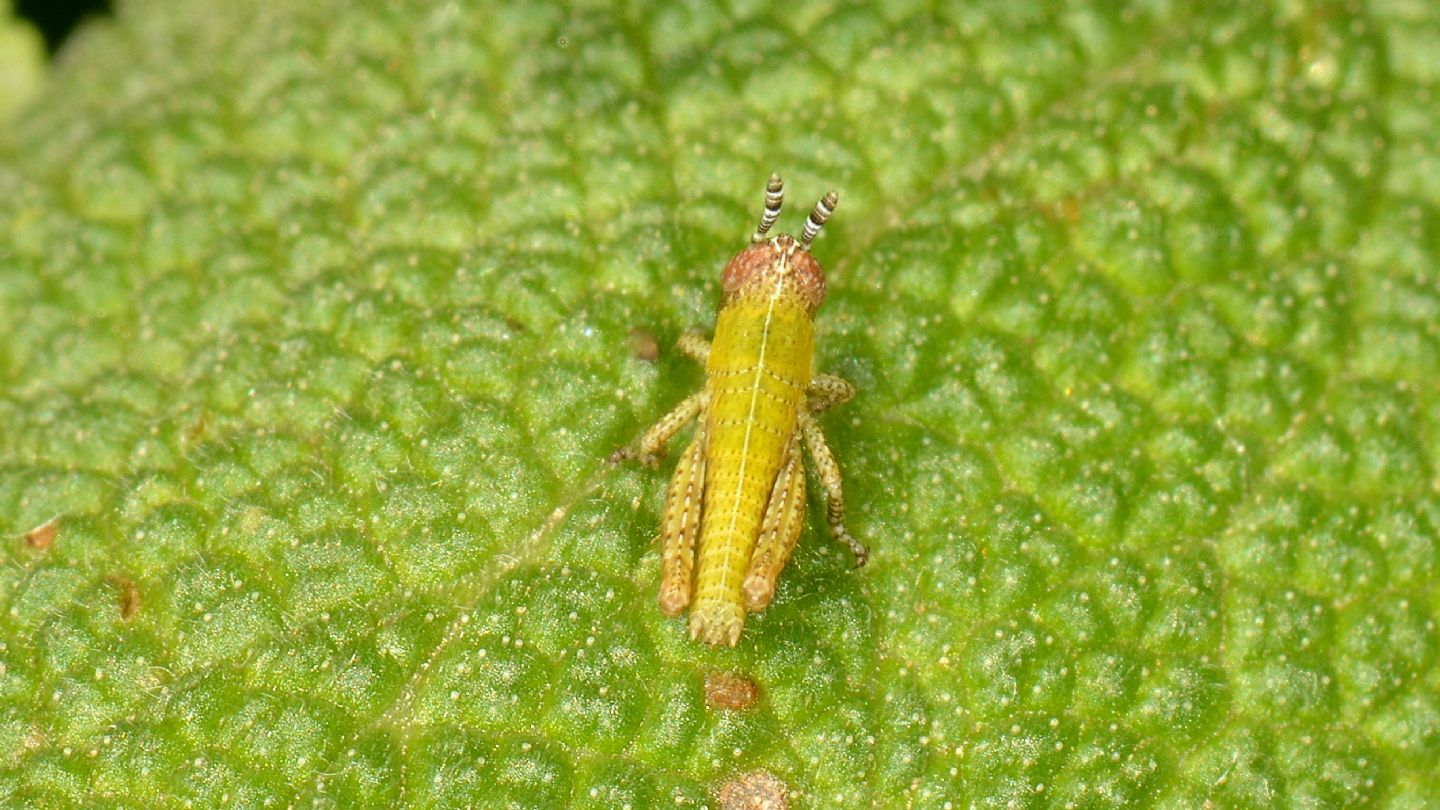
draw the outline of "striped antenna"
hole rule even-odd
[[[764,240],[765,236],[777,220],[780,213],[783,199],[783,183],[778,173],[772,173],[767,184],[764,209],[760,223],[752,237],[752,243],[757,243]]]
[[[801,248],[808,251],[813,241],[833,213],[838,203],[838,193],[832,190],[825,195],[815,206],[806,221],[800,243]]]

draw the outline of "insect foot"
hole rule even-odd
[[[611,466],[618,465],[628,460],[634,460],[646,467],[653,469],[658,468],[660,462],[664,456],[663,452],[656,454],[646,453],[627,446],[618,448],[609,455],[608,462]]]

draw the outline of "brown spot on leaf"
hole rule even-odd
[[[1081,202],[1079,198],[1071,196],[1061,201],[1056,208],[1055,212],[1059,218],[1066,222],[1073,223],[1078,222],[1080,218],[1081,208]]]
[[[782,780],[767,771],[757,770],[735,778],[723,785],[718,795],[718,802],[721,810],[788,810],[788,788]]]
[[[24,535],[25,542],[30,548],[43,551],[49,549],[53,544],[58,534],[59,526],[59,518],[55,517],[28,531]]]
[[[140,593],[134,581],[127,577],[118,574],[109,576],[107,580],[117,588],[117,601],[121,620],[128,622],[136,616],[140,609]]]
[[[741,674],[721,672],[710,672],[705,675],[704,684],[707,706],[737,711],[748,709],[756,703],[760,690],[753,679]]]
[[[211,425],[208,411],[202,408],[183,430],[181,437],[182,444],[188,448],[202,443],[209,434]]]
[[[637,327],[631,329],[629,333],[631,348],[636,358],[647,362],[654,362],[660,355],[660,345],[655,335],[646,330]]]

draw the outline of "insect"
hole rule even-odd
[[[722,277],[722,297],[712,346],[697,331],[684,333],[677,347],[706,368],[706,385],[670,411],[632,445],[615,451],[611,463],[633,458],[650,467],[657,466],[670,439],[694,419],[699,428],[678,461],[666,495],[661,527],[662,571],[659,604],[665,615],[678,616],[690,606],[689,634],[711,645],[737,644],[747,612],[762,611],[774,597],[776,581],[797,543],[806,508],[806,476],[800,447],[804,444],[827,496],[827,520],[831,534],[851,549],[858,568],[868,560],[868,551],[845,527],[845,505],[839,468],[814,416],[853,397],[854,386],[837,376],[812,373],[814,317],[826,294],[825,274],[809,249],[837,206],[838,194],[829,191],[812,209],[799,239],[789,234],[768,235],[780,215],[784,187],[778,174],[770,175],[762,216],[748,246],[728,262]]]

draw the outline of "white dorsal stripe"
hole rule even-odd
[[[759,401],[771,323],[776,305],[781,297],[786,283],[788,255],[779,252],[780,270],[775,275],[775,284],[770,296],[763,325],[755,372],[751,385],[751,395],[742,447],[735,495],[726,532],[733,536],[738,523],[738,515],[745,490],[744,486],[747,462],[749,458],[749,447],[754,429],[756,411]],[[726,554],[723,558],[719,581],[725,581],[729,576],[731,555]]]

